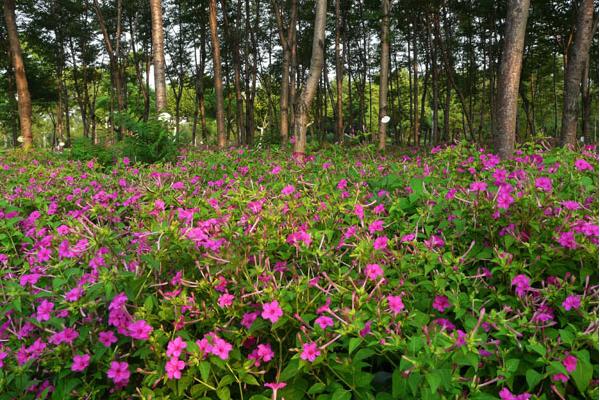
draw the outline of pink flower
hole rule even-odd
[[[79,287],[75,287],[65,294],[65,299],[69,302],[74,302],[78,300],[82,295],[83,294],[83,290]]]
[[[383,224],[384,224],[382,220],[376,220],[369,225],[369,229],[368,227],[370,233],[373,234],[376,232],[384,230],[383,229]]]
[[[281,194],[286,195],[286,196],[291,194],[295,191],[295,187],[292,185],[287,185],[281,190]]]
[[[558,373],[552,376],[552,380],[556,382],[559,381],[565,383],[569,380],[568,376],[565,375],[561,373]]]
[[[241,325],[245,327],[246,329],[250,329],[253,323],[259,315],[261,313],[257,312],[248,312],[250,313],[245,313],[242,318]]]
[[[383,276],[383,269],[377,264],[367,264],[365,268],[365,274],[367,278],[373,281],[377,280],[379,277]]]
[[[552,181],[550,178],[546,177],[540,177],[535,180],[535,187],[540,189],[548,193],[552,192]]]
[[[364,209],[360,204],[356,204],[353,211],[356,216],[361,220],[365,219],[364,218]]]
[[[316,359],[321,353],[316,343],[312,342],[308,343],[303,344],[302,352],[300,356],[301,359],[306,361],[313,362],[316,360]]]
[[[265,383],[264,386],[269,388],[275,391],[285,388],[288,385],[284,382],[276,382],[278,383],[273,382],[271,383]]]
[[[562,305],[563,307],[566,311],[570,311],[572,309],[577,309],[579,308],[581,304],[581,300],[580,296],[576,295],[570,295],[563,301]]]
[[[71,370],[77,372],[81,372],[85,370],[89,365],[90,359],[90,355],[86,354],[82,355],[75,355],[73,358],[73,363],[71,367]]]
[[[110,347],[111,345],[112,344],[117,342],[117,340],[116,336],[113,331],[103,331],[98,334],[98,340],[106,347]]]
[[[523,297],[530,288],[530,282],[529,278],[525,275],[521,274],[514,277],[512,281],[511,285],[516,286],[515,290],[517,294],[519,297]]]
[[[400,241],[403,243],[413,242],[416,236],[414,233],[410,233],[412,234],[407,234],[401,237]]]
[[[118,386],[125,386],[129,381],[130,375],[129,366],[127,362],[112,361],[110,364],[110,367],[107,373],[107,376],[112,379],[114,383]]]
[[[4,363],[3,360],[8,357],[8,353],[7,352],[0,349],[0,368],[2,368],[4,367]]]
[[[236,297],[228,293],[225,293],[220,296],[218,300],[218,305],[222,308],[226,308],[232,305],[234,298]]]
[[[261,316],[262,318],[270,321],[275,324],[283,314],[283,312],[279,305],[278,300],[271,301],[273,302],[263,304]]]
[[[593,171],[593,168],[591,164],[590,164],[585,160],[581,159],[577,159],[575,162],[575,168],[580,171],[584,171],[586,170]]]
[[[153,329],[146,321],[142,320],[137,320],[139,321],[132,322],[128,325],[127,329],[129,336],[134,339],[141,340],[148,340],[149,336]]]
[[[172,339],[168,344],[166,354],[168,357],[175,358],[179,358],[183,350],[187,347],[187,343],[180,337],[176,337],[173,341]]]
[[[224,360],[228,360],[229,354],[233,347],[232,345],[223,339],[220,338],[213,334],[213,344],[211,348],[211,353],[216,356]]]
[[[264,363],[271,361],[274,357],[274,352],[269,344],[259,344],[255,350],[247,357],[250,359],[255,360],[254,364],[257,368],[261,363],[266,362]]]
[[[480,191],[486,191],[487,189],[487,183],[479,181],[475,181],[477,182],[472,182],[470,185],[469,191],[473,192]]]
[[[581,206],[578,202],[570,200],[565,201],[561,202],[561,205],[565,208],[572,211],[577,210],[581,208]]]
[[[467,334],[463,331],[459,329],[454,333],[456,334],[455,339],[454,345],[457,347],[461,347],[462,346],[466,343],[465,339],[467,336]]]
[[[319,326],[320,328],[324,330],[328,327],[330,326],[334,326],[334,322],[333,322],[332,318],[325,316],[320,316],[315,320],[315,324]]]
[[[165,370],[169,379],[173,379],[177,380],[181,378],[181,372],[185,367],[185,362],[174,357],[167,361],[165,366]]]
[[[52,311],[54,307],[54,303],[50,302],[46,300],[43,300],[41,304],[38,306],[36,315],[36,319],[38,322],[47,321],[50,319],[51,315],[51,311]]]
[[[375,250],[381,250],[386,248],[387,247],[388,239],[386,236],[384,236],[376,238],[373,244]]]
[[[393,314],[396,315],[400,313],[401,311],[405,309],[401,296],[397,296],[389,295],[387,298],[388,305]]]
[[[448,299],[446,296],[442,296],[436,295],[433,303],[432,307],[442,313],[448,308],[450,307],[450,304]]]
[[[519,395],[516,395],[512,394],[508,388],[504,388],[499,392],[499,396],[501,400],[529,400],[531,396],[531,394],[527,393],[523,393]]]
[[[574,236],[574,232],[570,231],[566,232],[561,232],[559,237],[556,241],[562,246],[569,249],[574,249],[577,247],[577,243]]]
[[[577,358],[567,353],[566,357],[563,359],[562,363],[568,373],[571,373],[575,371],[577,367]]]

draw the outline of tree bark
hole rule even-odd
[[[211,39],[213,55],[214,83],[215,88],[216,104],[217,139],[219,148],[224,148],[226,145],[226,140],[224,108],[223,87],[221,68],[221,64],[220,45],[217,30],[217,9],[216,0],[209,0],[209,22],[211,34]]]
[[[155,92],[156,98],[156,109],[158,114],[159,114],[167,110],[167,96],[165,72],[164,39],[164,29],[163,24],[161,0],[150,0],[150,5],[152,24],[153,66],[154,65]]]
[[[18,98],[18,108],[21,134],[23,141],[23,149],[28,150],[33,146],[32,127],[32,107],[31,100],[22,53],[17,30],[15,11],[15,0],[4,0],[4,13],[9,44],[10,53],[12,61],[12,65],[15,75],[15,80]]]
[[[336,123],[335,136],[336,142],[341,143],[343,142],[344,135],[343,108],[343,63],[341,45],[341,32],[342,28],[341,13],[341,0],[335,0],[336,26],[335,46],[336,56],[335,60],[336,64],[336,92],[337,96],[336,103]]]
[[[388,101],[387,97],[388,93],[389,68],[390,62],[390,49],[389,26],[390,0],[382,0],[381,53],[380,80],[379,105],[379,133],[378,150],[381,151],[385,150],[386,142],[386,129],[388,121],[383,120],[384,117],[389,118],[388,113]]]
[[[498,82],[495,118],[495,149],[503,159],[509,157],[513,154],[515,143],[519,86],[528,13],[529,5],[529,0],[509,0],[507,16],[505,24],[505,33],[502,57]]]
[[[576,141],[578,118],[578,103],[582,76],[586,61],[589,56],[590,46],[593,38],[594,12],[594,0],[582,0],[579,5],[579,9],[577,15],[576,29],[575,36],[568,59],[565,75],[564,84],[564,93],[563,112],[561,132],[561,145],[574,145]]]
[[[323,67],[324,57],[324,46],[327,4],[327,0],[316,0],[314,31],[310,69],[306,84],[300,98],[296,112],[295,134],[294,153],[302,160],[306,150],[306,134],[309,109],[317,88]]]

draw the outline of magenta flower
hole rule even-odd
[[[356,216],[362,221],[364,218],[364,209],[361,204],[356,204],[353,211]]]
[[[90,356],[89,354],[86,354],[82,355],[76,355],[74,356],[72,361],[73,361],[71,368],[71,370],[77,372],[81,372],[85,370],[89,365],[90,360]]]
[[[379,277],[383,276],[383,269],[377,264],[367,264],[365,268],[365,274],[369,280],[376,281]]]
[[[535,179],[535,187],[542,190],[543,191],[548,193],[552,192],[552,179],[551,179],[547,177],[540,177]]]
[[[65,299],[69,302],[74,302],[78,300],[83,294],[83,290],[79,287],[75,287],[65,294]]]
[[[260,314],[259,312],[249,312],[244,314],[242,318],[241,325],[247,329],[250,329],[253,323],[257,318]]]
[[[283,314],[283,312],[279,305],[278,300],[271,301],[273,302],[263,304],[261,316],[262,318],[270,321],[275,324]]]
[[[382,220],[376,220],[369,225],[369,232],[372,234],[383,230],[383,226],[384,224]]]
[[[523,297],[530,288],[530,282],[529,278],[525,275],[521,274],[514,277],[512,281],[511,286],[516,286],[515,290],[517,294],[519,297]]]
[[[581,159],[577,159],[575,162],[575,168],[580,171],[587,171],[585,170],[593,171],[593,168],[591,164],[590,164],[585,160]]]
[[[295,189],[296,188],[292,185],[287,185],[281,190],[281,194],[286,195],[286,196],[291,194],[294,193]]]
[[[577,309],[579,308],[581,304],[581,300],[580,296],[576,295],[570,295],[563,301],[562,305],[563,307],[566,311],[570,311],[572,309]]]
[[[324,330],[328,327],[330,326],[334,326],[334,323],[331,317],[325,316],[321,315],[323,316],[319,316],[315,321],[315,324],[319,326],[320,328]]]
[[[167,361],[165,366],[165,370],[169,379],[173,379],[177,380],[181,378],[181,372],[185,367],[185,362],[174,357]]]
[[[125,386],[129,381],[130,375],[129,366],[127,362],[112,361],[110,364],[110,367],[107,373],[107,376],[112,379],[114,383],[118,386]]]
[[[321,353],[316,343],[312,342],[308,343],[303,344],[302,352],[300,356],[301,359],[306,361],[313,362],[316,360],[316,359]]]
[[[285,388],[288,385],[284,382],[276,382],[278,383],[273,382],[271,383],[265,383],[264,386],[269,388],[275,391],[281,389]]]
[[[448,308],[450,307],[450,304],[448,299],[446,296],[442,296],[436,295],[433,303],[432,307],[442,313]]]
[[[117,342],[117,338],[113,331],[103,331],[98,334],[98,340],[106,347],[110,347],[112,344]]]
[[[401,237],[400,241],[403,243],[406,243],[414,241],[416,236],[414,233],[410,233],[412,234],[407,234]]]
[[[576,370],[577,366],[577,358],[572,355],[567,353],[566,357],[563,359],[562,363],[568,373],[572,373]]]
[[[400,313],[401,311],[405,309],[401,296],[397,296],[389,295],[387,298],[388,305],[393,314],[396,315]]]
[[[153,329],[146,321],[142,320],[138,320],[129,324],[127,328],[129,336],[137,340],[148,340],[149,336]]]
[[[265,363],[270,361],[274,358],[275,354],[269,344],[259,344],[253,352],[249,354],[248,359],[255,360],[254,364],[256,367],[260,366],[263,362]]]
[[[2,368],[4,367],[4,363],[3,360],[8,357],[8,352],[4,351],[0,348],[0,368]]]
[[[456,334],[455,339],[454,345],[457,347],[461,347],[462,346],[466,343],[465,339],[467,336],[467,334],[463,331],[459,329],[454,333]]]
[[[574,249],[577,247],[577,243],[574,236],[574,232],[570,231],[566,232],[561,232],[557,241],[560,245],[566,248],[570,249]]]
[[[187,346],[187,343],[180,337],[176,337],[175,339],[170,341],[167,346],[167,350],[166,353],[167,357],[175,358],[179,358],[179,357],[183,351]]]
[[[474,192],[481,191],[483,192],[487,190],[487,183],[479,181],[475,181],[477,182],[473,182],[470,184],[469,191]]]
[[[553,374],[552,379],[553,381],[557,382],[559,381],[564,383],[568,382],[569,378],[565,375],[561,373],[558,373],[554,375]]]
[[[531,396],[532,395],[528,393],[524,393],[517,395],[512,394],[508,388],[504,388],[499,392],[499,396],[501,400],[529,400]]]
[[[380,237],[376,238],[373,244],[375,250],[381,250],[387,248],[388,240],[389,239],[385,236]]]
[[[36,315],[36,319],[38,322],[47,321],[51,318],[51,313],[54,307],[54,303],[50,302],[46,300],[43,300],[39,306],[38,306]]]
[[[228,360],[229,354],[233,347],[232,345],[223,339],[220,338],[213,334],[213,344],[211,348],[211,353],[216,356],[224,360]]]
[[[233,303],[234,298],[236,297],[228,293],[226,293],[219,296],[218,300],[218,304],[221,308],[225,308],[230,307]]]

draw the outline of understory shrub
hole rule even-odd
[[[577,151],[528,148],[506,162],[483,150],[465,146],[432,149],[429,154],[411,153],[381,156],[371,151],[333,148],[313,154],[301,165],[284,152],[239,150],[191,153],[171,163],[144,166],[125,157],[107,171],[92,160],[84,162],[0,157],[0,399],[69,398],[104,399],[378,399],[581,399],[598,397],[598,152],[590,147]],[[149,129],[148,145],[165,139],[159,126]],[[170,154],[170,144],[153,154]]]

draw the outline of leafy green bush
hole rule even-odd
[[[71,147],[65,150],[64,154],[68,159],[80,161],[88,161],[96,158],[102,165],[107,166],[113,163],[116,157],[111,150],[99,145],[95,145],[90,139],[83,137],[77,137],[72,140]]]
[[[134,161],[146,163],[153,163],[161,161],[171,161],[175,159],[178,153],[179,144],[186,142],[186,138],[182,136],[176,139],[165,123],[155,119],[151,119],[147,121],[138,121],[128,116],[121,116],[120,123],[124,125],[128,131],[128,133],[120,147],[123,156],[130,158]]]

